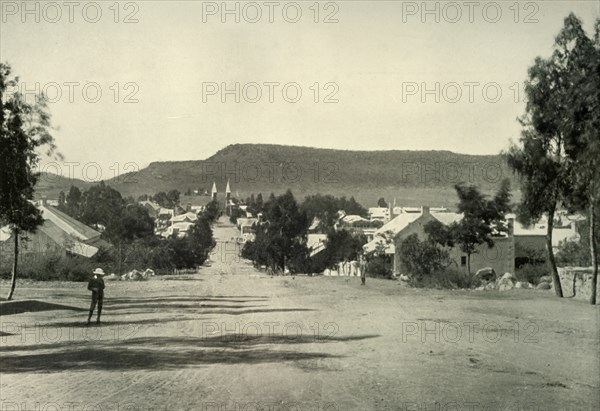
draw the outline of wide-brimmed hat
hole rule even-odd
[[[104,271],[100,268],[96,268],[93,272],[93,274],[100,275],[105,275]]]

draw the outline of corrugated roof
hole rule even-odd
[[[51,238],[54,242],[68,251],[88,258],[93,256],[98,252],[98,248],[90,245],[88,245],[69,235],[59,226],[52,221],[48,219],[38,228],[39,231]]]
[[[175,223],[180,222],[185,222],[186,220],[190,222],[194,222],[198,219],[198,215],[192,212],[187,212],[187,213],[175,216],[170,219],[171,221]]]
[[[39,207],[45,220],[49,220],[68,234],[73,236],[83,241],[88,241],[101,236],[101,233],[82,223],[55,208],[51,206],[45,206],[41,205]]]
[[[399,215],[384,225],[375,232],[375,235],[382,235],[387,232],[391,232],[394,236],[405,228],[411,223],[423,215],[420,213],[406,213]]]

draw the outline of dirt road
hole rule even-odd
[[[439,291],[408,289],[399,282],[369,279],[363,288],[358,278],[328,277],[268,277],[237,257],[230,239],[236,234],[225,222],[214,228],[219,244],[209,264],[197,274],[155,278],[147,282],[107,282],[103,325],[84,327],[89,296],[83,283],[22,283],[16,292],[18,300],[35,300],[24,313],[22,305],[2,306],[0,320],[0,410],[317,410],[600,410],[599,310],[582,302],[556,299],[546,291],[514,290],[509,292]]]

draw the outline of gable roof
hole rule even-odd
[[[61,227],[56,224],[51,220],[48,219],[37,229],[52,239],[59,246],[72,253],[87,257],[91,257],[97,253],[99,249],[96,247],[85,243],[74,238]]]
[[[391,232],[394,236],[399,233],[407,227],[413,222],[425,214],[422,212],[410,212],[401,214],[385,224],[374,233],[376,235],[382,235],[387,232]],[[446,225],[459,221],[463,218],[462,214],[451,212],[435,212],[431,213],[427,213],[437,220]]]
[[[391,232],[394,236],[404,229],[411,223],[423,215],[420,213],[406,213],[399,215],[378,229],[374,234],[377,235],[383,235],[387,232]]]
[[[62,212],[52,206],[44,205],[40,205],[39,208],[42,213],[43,220],[48,220],[67,234],[81,241],[89,241],[100,237],[101,233]]]
[[[195,213],[191,212],[187,212],[184,214],[178,215],[171,218],[170,221],[174,223],[187,221],[190,222],[194,222],[198,219],[198,215]]]
[[[144,200],[146,201],[140,201],[139,204],[143,206],[148,206],[157,211],[161,208],[160,205],[152,201]]]

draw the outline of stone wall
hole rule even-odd
[[[559,267],[558,270],[564,297],[569,297],[573,296],[573,286],[575,286],[575,298],[578,299],[589,301],[591,290],[592,267]],[[600,302],[600,286],[597,289],[597,301]],[[572,282],[575,277],[575,283]]]

